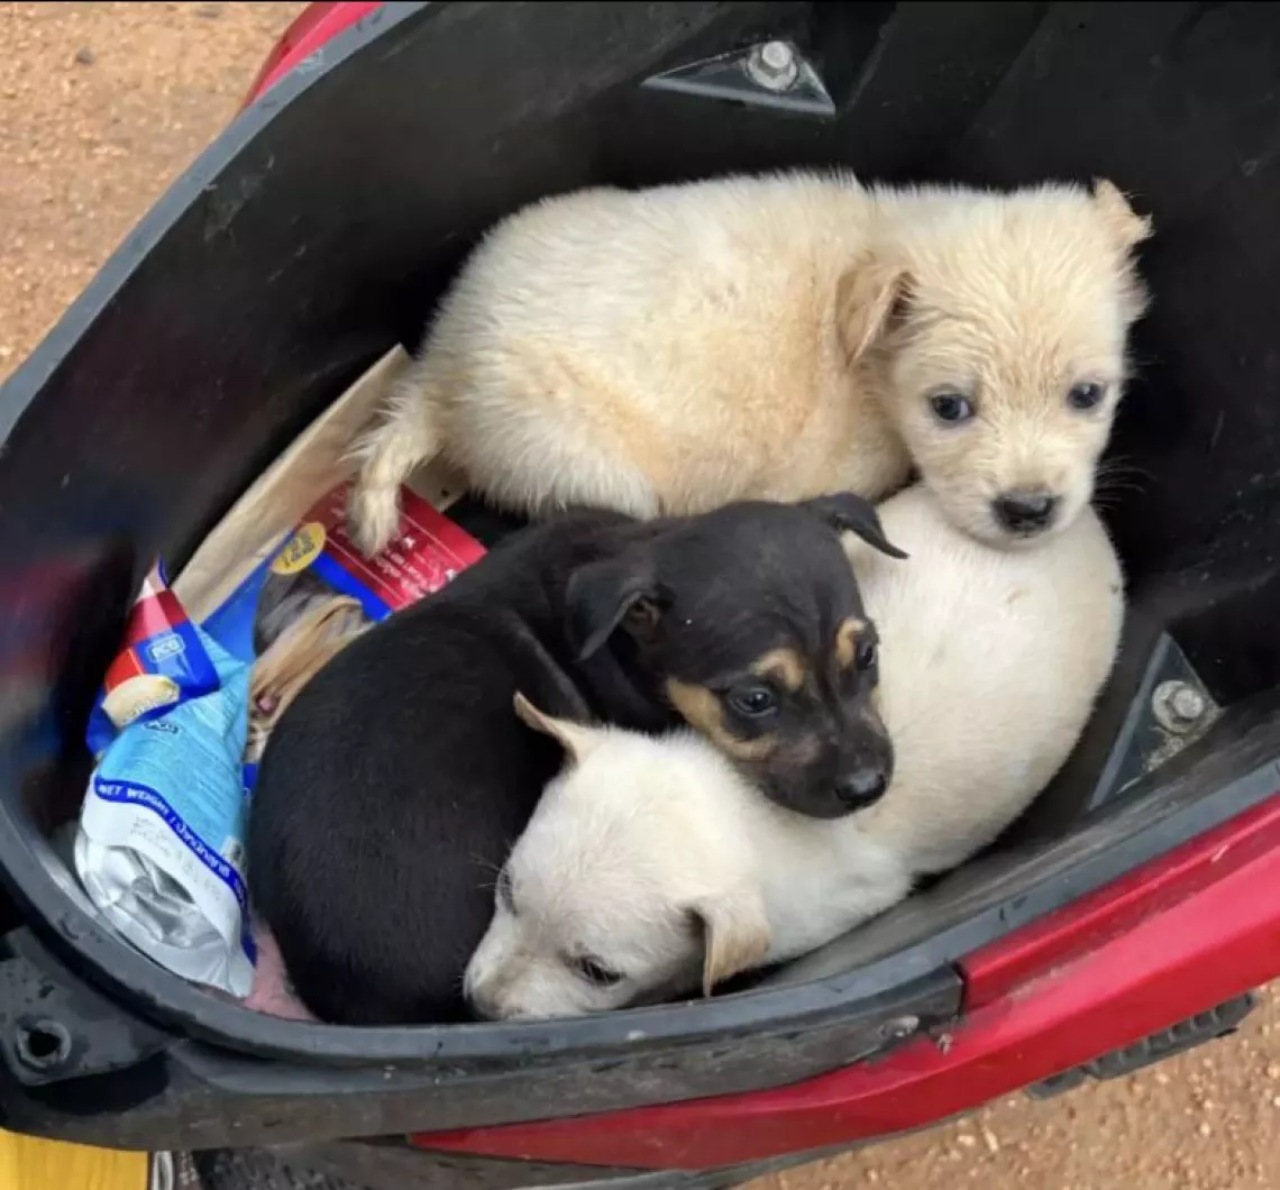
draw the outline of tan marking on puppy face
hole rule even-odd
[[[837,662],[841,669],[848,669],[855,663],[859,638],[866,629],[866,622],[855,617],[849,617],[842,621],[837,630],[835,649]]]
[[[988,544],[1007,547],[1034,543],[1068,526],[1091,499],[1097,462],[1105,446],[1126,375],[1126,334],[1147,300],[1130,251],[1146,226],[1111,189],[1094,196],[1077,187],[1055,186],[1002,195],[945,195],[903,201],[900,250],[911,274],[911,289],[879,360],[878,379],[888,411],[921,474],[955,525]],[[1002,495],[1050,495],[1056,502],[1053,520],[1036,536],[1018,537],[999,521],[995,503]],[[1077,407],[1072,394],[1082,386],[1096,386],[1102,398],[1087,408]],[[959,397],[967,413],[949,421],[934,403],[945,397],[953,410]]]
[[[771,734],[748,740],[740,738],[731,733],[725,725],[723,709],[717,695],[705,687],[670,678],[666,682],[667,696],[672,705],[686,721],[728,756],[741,761],[760,761],[770,756],[777,746],[777,741]]]
[[[802,770],[819,759],[822,752],[822,743],[816,735],[805,734],[781,750],[779,759],[788,767],[797,770]]]
[[[876,687],[868,693],[868,697],[860,709],[860,715],[863,721],[873,730],[883,734],[887,734],[883,718],[880,688]]]
[[[777,681],[786,691],[793,692],[799,690],[804,684],[807,674],[805,661],[798,652],[793,649],[783,647],[771,650],[760,657],[750,668],[756,675]]]

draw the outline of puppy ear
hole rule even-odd
[[[579,763],[596,747],[596,734],[588,727],[568,720],[555,718],[543,712],[532,704],[521,692],[517,691],[512,702],[516,715],[530,728],[554,739],[560,744],[573,762]]]
[[[802,506],[812,511],[839,532],[852,532],[882,553],[897,559],[905,559],[909,556],[886,539],[876,508],[867,500],[851,492],[842,492],[805,501]]]
[[[710,996],[716,986],[735,975],[759,965],[767,956],[771,943],[771,932],[761,899],[756,892],[738,889],[729,894],[703,900],[691,907],[691,912],[704,936],[703,995]]]
[[[901,318],[905,310],[909,277],[904,267],[887,262],[868,259],[855,265],[842,275],[837,285],[835,312],[838,332],[849,364],[856,362],[877,339],[888,330],[892,322]]]
[[[1153,234],[1153,224],[1150,218],[1135,213],[1121,190],[1108,179],[1094,179],[1093,199],[1107,229],[1121,249],[1126,253]]]
[[[640,639],[652,633],[670,600],[668,594],[654,578],[648,567],[624,557],[583,565],[571,575],[566,594],[570,643],[577,660],[585,660],[599,650],[620,624]]]

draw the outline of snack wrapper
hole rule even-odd
[[[298,691],[331,656],[370,625],[446,586],[456,575],[484,555],[483,546],[410,489],[401,489],[401,521],[395,538],[373,559],[366,559],[347,535],[345,519],[347,488],[344,484],[315,503],[267,566],[255,598],[251,646],[257,659],[251,686],[247,763],[255,767],[270,731]]]
[[[133,722],[155,719],[182,701],[203,696],[219,688],[219,677],[204,641],[173,592],[168,588],[160,565],[146,578],[126,626],[124,646],[106,672],[101,699],[93,709],[87,733],[89,746],[95,755],[105,750],[118,731]]]

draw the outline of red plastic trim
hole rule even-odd
[[[880,1062],[852,1066],[798,1085],[771,1091],[560,1120],[414,1136],[411,1142],[426,1148],[503,1158],[663,1169],[701,1169],[863,1141],[930,1125],[1132,1043],[1280,976],[1280,795],[1101,890],[975,954],[963,964],[971,1000],[964,1019],[947,1038],[914,1040]]]
[[[339,34],[380,6],[381,0],[366,2],[362,0],[337,0],[337,2],[319,2],[308,5],[291,24],[268,56],[254,81],[242,106],[247,106],[262,95],[281,78]]]
[[[1280,811],[1280,796],[1274,796],[1263,804],[1132,872],[970,955],[962,962],[966,981],[966,1012],[1008,996],[1045,973],[1099,947],[1205,889],[1221,878],[1224,862],[1240,865],[1262,858],[1267,849],[1277,845],[1269,823]]]

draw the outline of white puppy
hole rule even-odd
[[[878,804],[846,819],[819,821],[774,806],[745,783],[724,758],[687,732],[658,738],[552,720],[518,699],[521,716],[563,743],[569,762],[546,792],[499,878],[495,918],[466,970],[467,993],[480,1014],[497,1018],[568,1015],[613,1008],[712,987],[732,974],[810,951],[904,898],[918,875],[950,869],[992,840],[1042,789],[1073,748],[1114,660],[1123,616],[1122,578],[1114,549],[1091,509],[1037,551],[1001,551],[984,546],[952,527],[931,491],[917,485],[886,502],[880,510],[886,534],[910,553],[909,563],[885,560],[851,541],[849,549],[882,647],[880,708],[896,749],[895,777]]]
[[[1065,527],[1086,504],[1126,373],[1126,335],[1145,304],[1131,251],[1151,230],[1113,185],[1048,185],[1005,194],[951,187],[865,188],[849,177],[797,174],[723,179],[643,190],[589,189],[531,205],[495,226],[445,297],[415,364],[392,389],[383,420],[356,445],[361,469],[351,497],[351,526],[362,548],[376,550],[395,529],[399,483],[437,451],[494,502],[535,516],[575,502],[644,516],[700,512],[737,498],[797,499],[847,489],[876,500],[903,484],[913,462],[957,526],[995,544],[1016,544]]]

